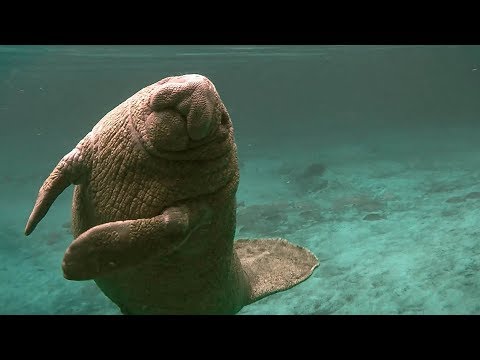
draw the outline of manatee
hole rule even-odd
[[[101,291],[118,306],[122,314],[236,314],[243,307],[271,294],[288,289],[307,279],[318,265],[318,258],[307,249],[279,238],[235,239],[236,215],[236,195],[239,179],[237,152],[231,118],[213,83],[198,73],[165,78],[140,90],[105,115],[77,145],[74,149],[62,158],[42,185],[25,229],[27,237],[32,232],[64,189],[73,184],[72,223],[73,240],[66,250],[62,264],[63,276],[74,281],[94,280]]]

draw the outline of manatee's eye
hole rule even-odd
[[[226,113],[222,113],[221,118],[221,125],[227,125],[229,121],[228,115]]]
[[[174,151],[186,150],[189,140],[185,121],[180,113],[172,109],[164,109],[157,112],[152,112],[147,118],[145,123],[147,138],[146,140],[155,148],[159,150]]]

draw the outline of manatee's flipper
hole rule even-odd
[[[36,202],[26,225],[25,232],[25,236],[31,234],[37,225],[46,214],[57,197],[71,184],[77,184],[88,169],[87,162],[88,146],[86,145],[89,135],[89,133],[73,150],[63,157],[45,181],[39,191]]]
[[[239,239],[234,242],[235,248],[243,268],[248,276],[252,290],[249,303],[255,302],[268,295],[288,289],[307,279],[313,272],[319,263],[317,257],[307,249],[293,244],[284,239],[276,238],[270,239]]]
[[[210,222],[212,213],[210,207],[197,205],[193,206],[169,207],[159,215],[152,218],[111,222],[95,226],[81,234],[74,240],[66,251],[62,265],[65,278],[71,280],[87,280],[100,277],[119,269],[141,263],[154,255],[171,253],[176,250],[187,241],[191,233],[199,227]]]

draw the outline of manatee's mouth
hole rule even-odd
[[[165,139],[159,140],[158,132],[152,131],[146,125],[146,129],[139,129],[132,116],[129,116],[129,130],[134,141],[145,151],[151,156],[165,159],[178,160],[205,160],[214,159],[222,156],[231,151],[234,143],[232,126],[228,117],[223,120],[216,127],[212,128],[209,134],[200,140],[196,140],[189,137],[179,145],[178,143],[175,144],[169,143],[165,146]],[[164,135],[171,136],[168,132]],[[183,116],[179,113],[178,116]]]

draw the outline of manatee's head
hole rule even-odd
[[[204,76],[196,74],[168,77],[152,85],[141,95],[141,106],[136,102],[132,109],[143,109],[130,114],[130,121],[134,131],[134,135],[144,148],[152,155],[167,158],[180,159],[207,158],[216,157],[233,145],[233,134],[231,121],[228,113],[213,83]]]
[[[95,188],[108,189],[124,189],[127,193],[132,187],[122,185],[122,181],[140,181],[145,172],[153,172],[152,179],[161,171],[161,179],[166,183],[161,187],[163,193],[156,196],[167,204],[166,196],[171,201],[188,198],[194,195],[212,193],[229,184],[234,194],[238,180],[238,165],[232,125],[229,115],[212,82],[202,75],[190,74],[165,78],[139,91],[105,115],[71,152],[64,156],[41,187],[36,203],[26,226],[25,233],[30,234],[38,223],[45,215],[57,196],[70,184],[95,183]],[[111,194],[107,191],[96,191],[96,203],[108,203],[109,199],[101,199],[102,194]],[[132,180],[132,171],[137,171],[138,175]],[[103,171],[108,168],[115,170],[110,173]],[[168,186],[173,187],[171,191],[167,191]],[[149,188],[146,193],[151,194]]]

